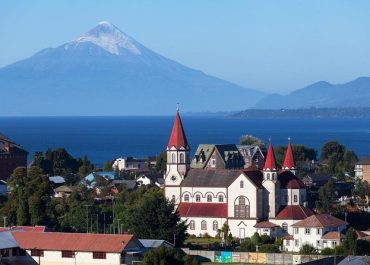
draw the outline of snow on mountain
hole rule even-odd
[[[140,50],[136,47],[135,43],[136,41],[109,22],[103,21],[99,22],[97,26],[72,42],[65,44],[65,50],[80,43],[86,42],[90,42],[95,44],[104,49],[112,54],[118,55],[122,55],[124,50],[126,50],[133,54],[137,55],[141,55]]]

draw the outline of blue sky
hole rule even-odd
[[[284,93],[320,80],[338,83],[349,81],[359,76],[370,76],[370,1],[330,0],[325,1],[305,0],[277,1],[217,0],[156,1],[94,0],[63,1],[37,0],[0,0],[0,67],[30,56],[41,49],[48,47],[55,47],[77,37],[96,25],[99,21],[108,20],[149,48],[161,54],[186,65],[244,86],[271,92],[280,92]]]

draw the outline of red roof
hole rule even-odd
[[[170,148],[175,147],[178,149],[181,147],[188,148],[188,145],[187,141],[183,128],[179,112],[177,112],[175,118],[172,130],[169,141],[167,147]]]
[[[27,232],[12,232],[13,236],[18,243],[20,248],[28,250],[31,249],[54,250],[59,250],[87,252],[97,252],[120,253],[123,251],[131,240],[136,240],[133,235],[125,234],[97,234],[75,233],[69,233],[47,232],[43,233]]]
[[[292,225],[295,227],[322,227],[320,228],[327,227],[334,227],[344,225],[348,225],[348,223],[340,219],[335,217],[328,214],[316,214],[304,219]]]
[[[45,226],[13,226],[9,228],[0,228],[0,232],[7,231],[17,231],[34,232],[45,232]]]
[[[273,223],[268,221],[263,221],[261,222],[260,222],[254,225],[255,228],[270,228],[279,227],[279,225]]]
[[[283,189],[301,189],[305,188],[304,183],[299,179],[290,171],[283,171],[279,174],[278,178],[280,182],[280,188]]]
[[[299,205],[286,205],[288,206],[283,206],[279,211],[275,219],[292,220],[302,220],[310,216],[316,214],[312,210],[306,207]]]
[[[268,149],[266,157],[265,164],[263,170],[268,169],[270,170],[277,169],[277,165],[276,160],[274,153],[274,151],[271,143],[270,142]]]
[[[295,167],[295,161],[294,159],[292,147],[290,141],[289,143],[286,151],[285,158],[283,164],[283,169],[294,169]]]
[[[344,235],[340,233],[335,231],[330,231],[332,232],[328,232],[324,235],[322,237],[323,240],[340,240],[345,238],[345,236]]]
[[[225,203],[180,203],[177,210],[178,210],[180,216],[183,217],[218,217],[227,218],[228,214],[227,208],[227,204]]]

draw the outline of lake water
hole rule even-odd
[[[105,161],[121,156],[130,156],[143,157],[156,155],[166,148],[174,117],[164,116],[160,117],[0,117],[0,132],[6,135],[24,147],[30,153],[29,160],[31,159],[35,151],[44,151],[48,148],[65,147],[72,155],[81,157],[86,154],[94,163],[101,164]],[[337,140],[360,156],[370,155],[370,119],[242,119],[230,119],[222,117],[203,117],[183,116],[182,119],[186,134],[193,153],[199,143],[237,143],[242,134],[251,134],[267,141],[270,136],[274,145],[287,145],[287,138],[291,136],[293,144],[302,144],[319,149],[327,140]]]

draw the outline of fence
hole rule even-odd
[[[318,255],[296,255],[284,253],[270,253],[248,252],[240,252],[216,251],[190,250],[184,247],[183,251],[187,254],[197,257],[201,261],[207,261],[223,263],[244,263],[267,264],[274,264],[278,265],[293,264],[300,264],[304,263],[308,265],[332,265],[335,258],[338,263],[342,258],[338,257],[334,258],[334,257]]]

